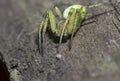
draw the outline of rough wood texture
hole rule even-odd
[[[104,0],[100,3],[108,3],[99,7],[90,9],[89,11],[95,14],[100,14],[102,15],[98,15],[91,19],[88,21],[94,20],[96,21],[96,23],[86,24],[88,25],[83,25],[76,34],[73,40],[72,48],[69,52],[68,47],[69,38],[65,43],[62,43],[61,47],[60,52],[62,55],[62,59],[60,60],[56,59],[55,54],[56,56],[56,49],[57,43],[56,43],[50,39],[48,35],[46,35],[46,41],[45,54],[42,58],[38,51],[38,47],[37,38],[38,30],[37,30],[41,20],[42,15],[47,8],[52,8],[54,4],[59,4],[60,1],[64,3],[77,4],[79,3],[85,5],[92,4],[96,2],[100,2],[99,0],[55,0],[52,1],[48,0],[0,0],[0,55],[4,57],[2,59],[0,56],[0,60],[4,59],[3,60],[7,67],[10,74],[10,77],[11,81],[119,81],[120,79],[120,44],[120,1],[118,0],[112,0],[112,4],[113,3],[119,6],[116,7],[117,11],[112,7],[114,6],[106,5],[110,4],[110,0]],[[59,7],[63,10],[63,8],[67,7],[69,5],[62,5],[62,3]]]

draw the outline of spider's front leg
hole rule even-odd
[[[50,22],[50,27],[52,32],[55,33],[56,31],[56,22],[55,17],[52,11],[51,10],[47,10],[43,17],[42,21],[39,28],[39,51],[42,56],[44,55],[44,45],[45,39],[44,41],[46,31],[48,26],[48,22]]]
[[[63,27],[60,28],[63,28],[59,31],[61,31],[60,35],[60,39],[58,47],[57,54],[61,55],[60,54],[59,51],[61,43],[62,43],[63,36],[66,34],[69,35],[71,35],[75,28],[74,28],[76,24],[76,10],[73,8],[71,8],[65,21],[63,24]]]
[[[70,11],[72,11],[71,13],[73,14],[70,16],[69,22],[67,26],[67,34],[71,35],[71,38],[69,42],[69,51],[71,48],[72,40],[74,35],[77,30],[81,25],[82,22],[85,18],[86,12],[86,8],[85,7],[81,7],[79,8],[75,8],[77,9],[73,8],[74,10],[73,12],[72,9],[71,7]],[[70,13],[70,12],[69,11],[69,13]]]

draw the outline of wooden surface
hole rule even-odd
[[[120,1],[118,0],[112,0],[112,4],[113,3],[119,6],[116,7],[117,11],[110,4],[110,0],[105,0],[100,2],[100,0],[56,0],[51,1],[49,0],[0,0],[0,53],[3,57],[1,60],[5,63],[10,74],[10,77],[11,81],[119,81],[120,79],[120,24]],[[44,57],[41,57],[38,50],[38,30],[37,30],[41,20],[42,16],[43,13],[48,9],[53,7],[53,5],[58,4],[60,9],[64,10],[68,5],[59,5],[60,3],[59,1],[62,3],[77,4],[79,3],[85,5],[93,4],[96,2],[105,3],[107,3],[99,7],[94,8],[87,10],[91,13],[94,13],[96,16],[84,22],[85,23],[92,21],[96,21],[96,22],[89,24],[83,25],[78,31],[73,39],[72,48],[69,52],[68,47],[69,39],[61,45],[60,54],[61,52],[62,57],[60,60],[56,59],[56,47],[58,43],[56,43],[50,38],[48,34],[46,35],[45,40],[45,53]]]

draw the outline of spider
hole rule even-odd
[[[72,41],[72,39],[74,34],[80,26],[85,19],[85,18],[91,14],[87,13],[88,8],[92,8],[98,6],[102,5],[100,4],[102,3],[97,3],[99,4],[96,4],[88,6],[78,5],[74,5],[70,6],[64,10],[63,15],[62,13],[58,7],[56,5],[55,10],[55,11],[57,15],[58,16],[54,15],[54,14],[52,10],[50,9],[47,10],[44,14],[42,20],[40,24],[39,31],[39,50],[40,54],[42,54],[43,56],[44,52],[44,40],[45,34],[47,29],[49,28],[52,33],[56,36],[60,38],[59,40],[58,51],[57,51],[59,54],[59,49],[60,45],[62,42],[63,37],[67,37],[68,35],[72,36],[70,37]],[[57,16],[59,19],[59,21],[57,21]],[[71,49],[71,44],[70,47]]]

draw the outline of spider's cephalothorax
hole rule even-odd
[[[64,10],[63,15],[62,14],[58,7],[55,7],[55,11],[58,16],[61,20],[60,19],[57,23],[56,20],[56,16],[54,15],[52,10],[50,9],[49,9],[45,12],[41,23],[39,29],[39,50],[41,54],[43,54],[44,38],[46,31],[48,27],[50,28],[52,33],[56,36],[60,37],[59,45],[61,44],[63,36],[71,35],[71,40],[73,37],[73,35],[80,26],[82,22],[86,17],[86,16],[90,15],[87,13],[87,9],[93,7],[101,5],[102,4],[95,4],[93,5],[88,6],[78,5],[73,5],[69,7]],[[50,24],[49,26],[47,25]]]

